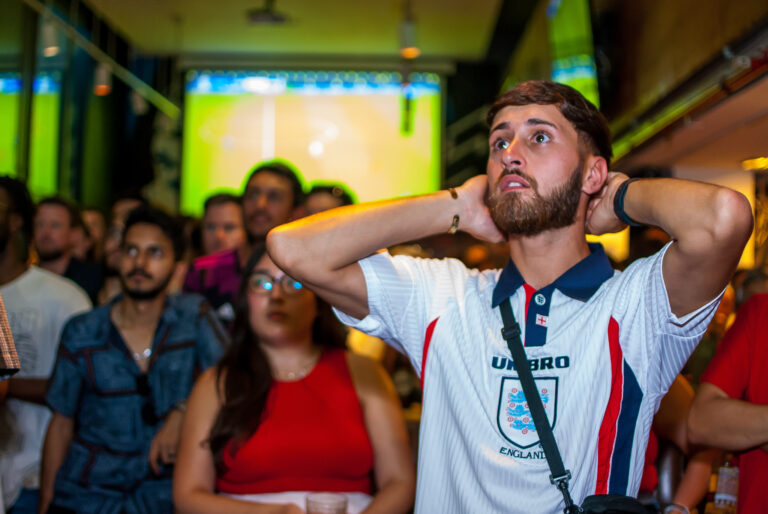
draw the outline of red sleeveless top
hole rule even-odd
[[[232,441],[225,448],[223,454],[227,472],[216,479],[216,488],[220,493],[235,494],[253,494],[297,491],[361,492],[371,495],[371,474],[373,467],[373,450],[365,427],[362,410],[349,372],[344,349],[326,349],[318,362],[308,375],[299,381],[291,382],[274,381],[267,400],[262,422],[257,430],[232,457],[230,450]]]

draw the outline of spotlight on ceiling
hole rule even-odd
[[[403,4],[403,18],[399,25],[400,47],[399,54],[404,59],[416,59],[421,53],[416,41],[416,26],[413,18],[410,0],[405,0]]]
[[[52,21],[46,19],[41,26],[42,52],[44,57],[53,57],[59,54],[60,49],[58,41],[58,37],[56,29]]]
[[[259,25],[281,25],[287,23],[290,19],[288,15],[275,10],[275,0],[265,0],[263,7],[255,8],[248,10],[246,14],[249,23]]]
[[[98,96],[106,96],[112,91],[112,78],[111,67],[105,63],[99,63],[94,74],[94,94]]]

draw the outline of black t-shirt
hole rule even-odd
[[[102,269],[98,264],[82,261],[73,257],[70,260],[69,264],[64,273],[63,276],[73,281],[83,289],[90,298],[93,304],[96,305],[98,294],[104,283],[104,277]]]

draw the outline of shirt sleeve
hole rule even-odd
[[[45,398],[46,404],[54,411],[71,418],[76,414],[85,379],[84,373],[76,355],[69,350],[69,343],[72,339],[74,331],[72,322],[69,322],[64,328],[53,372],[49,382]]]
[[[647,258],[637,260],[620,275],[613,312],[620,326],[620,339],[625,356],[633,368],[647,370],[646,385],[649,391],[659,396],[665,393],[699,342],[716,311],[725,289],[708,302],[684,316],[677,316],[672,312],[663,275],[663,259],[672,243],[668,243],[662,250]]]
[[[198,364],[201,370],[203,370],[217,363],[223,353],[224,348],[228,346],[229,342],[229,337],[211,309],[210,305],[207,301],[203,301],[200,307],[200,313],[197,319],[197,344]]]
[[[454,259],[423,259],[404,256],[392,256],[384,251],[359,261],[367,286],[369,314],[360,321],[335,309],[336,314],[342,322],[360,331],[379,338],[408,355],[415,369],[419,370],[427,328],[439,315],[445,303],[463,294],[466,278],[469,272],[461,262]]]
[[[742,305],[732,326],[726,333],[719,345],[715,355],[701,378],[701,382],[708,382],[718,387],[732,398],[743,398],[748,386],[749,375],[746,364],[752,362],[752,350],[757,342],[755,338],[760,329],[759,322],[761,313],[765,313],[768,306],[768,296],[758,295],[751,298]]]

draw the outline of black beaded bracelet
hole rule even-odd
[[[624,201],[627,190],[630,183],[640,179],[636,178],[631,178],[620,184],[614,196],[613,208],[616,215],[621,222],[631,227],[640,227],[645,225],[636,221],[628,216],[624,209]]]

